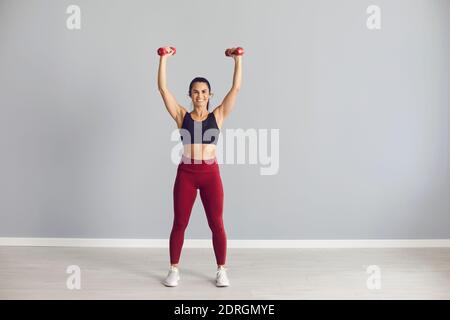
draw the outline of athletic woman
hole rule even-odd
[[[193,110],[189,112],[177,102],[166,86],[166,64],[169,57],[175,54],[174,47],[164,47],[165,53],[160,56],[158,75],[158,87],[167,110],[176,123],[181,135],[183,146],[183,155],[177,169],[177,173],[173,189],[174,219],[169,243],[170,261],[169,272],[163,284],[172,287],[179,285],[180,273],[178,267],[186,229],[197,194],[197,190],[200,190],[200,195],[210,228],[212,232],[212,240],[217,265],[216,280],[216,286],[223,287],[230,285],[226,272],[226,261],[227,239],[223,221],[223,202],[224,196],[221,178],[216,156],[216,146],[223,123],[233,109],[237,95],[240,89],[242,74],[242,55],[234,48],[227,50],[227,55],[233,58],[235,62],[232,86],[220,105],[210,112],[209,101],[212,96],[210,83],[207,79],[199,77],[193,79],[190,84],[188,94],[192,101]]]

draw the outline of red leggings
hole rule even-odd
[[[209,160],[196,160],[183,156],[177,170],[177,174],[173,190],[174,218],[172,230],[170,236],[170,256],[171,264],[178,264],[184,240],[184,234],[190,218],[192,208],[197,195],[197,189],[200,189],[200,195],[206,214],[209,226],[212,232],[212,241],[217,264],[220,265],[225,265],[227,241],[223,221],[223,187],[218,164],[216,158]]]

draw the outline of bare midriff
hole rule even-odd
[[[216,144],[187,144],[182,147],[184,148],[183,153],[184,156],[192,159],[201,160],[207,160],[212,159],[216,157]],[[218,113],[217,114],[215,110],[214,113],[219,129],[220,130],[223,121]],[[178,124],[178,128],[180,128],[182,124],[182,120],[180,120]],[[200,121],[193,119],[195,121],[201,122]],[[183,116],[184,118],[185,114],[184,112]],[[205,117],[203,120],[207,119]]]
[[[207,160],[212,159],[216,157],[216,145],[212,144],[188,144],[184,145],[183,155],[189,158],[199,160]]]

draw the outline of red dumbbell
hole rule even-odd
[[[234,49],[226,49],[225,51],[225,55],[228,56],[235,55],[239,55],[239,56],[244,54],[244,49],[242,47],[238,47],[233,50]]]
[[[158,55],[162,56],[167,54],[169,53],[166,49],[165,47],[160,47],[157,51]],[[177,54],[176,53],[176,48],[174,47],[170,47],[173,51],[173,55]]]

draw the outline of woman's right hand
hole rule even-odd
[[[163,47],[161,48],[165,50],[165,54],[162,54],[161,57],[167,57],[171,56],[175,54],[176,50],[172,49],[174,47],[166,46],[168,47]]]

